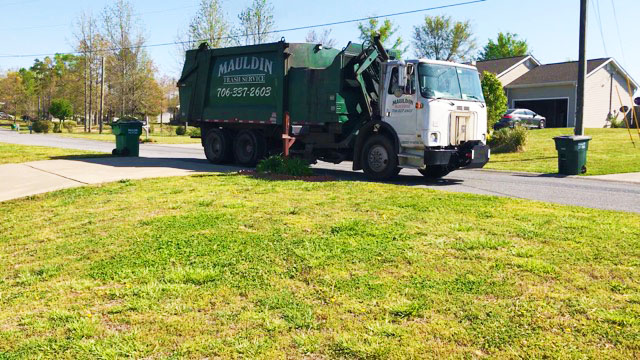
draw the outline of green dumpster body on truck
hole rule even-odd
[[[280,42],[247,47],[191,50],[187,52],[184,69],[180,83],[180,112],[183,120],[193,123],[211,122],[273,124],[282,125],[285,111],[290,114],[292,124],[299,123],[323,124],[328,123],[346,123],[364,111],[362,93],[359,83],[349,88],[343,87],[344,71],[350,60],[361,53],[363,49],[361,45],[352,45],[343,51],[311,44],[291,44]]]
[[[587,173],[587,154],[589,145],[589,141],[593,138],[586,136],[561,136],[554,138],[556,144],[556,148],[558,152],[558,160],[559,174],[566,175],[577,175]]]
[[[142,133],[142,129],[143,123],[139,121],[131,121],[119,121],[112,124],[112,131],[116,138],[116,149],[113,150],[112,154],[116,156],[122,156],[139,157],[139,139]]]

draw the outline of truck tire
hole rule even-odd
[[[365,142],[361,159],[364,173],[370,178],[374,180],[387,180],[393,178],[400,172],[400,168],[398,166],[398,158],[392,143],[387,137],[380,135],[374,135]]]
[[[213,164],[223,164],[227,162],[231,159],[232,151],[232,142],[230,134],[226,131],[218,129],[211,129],[206,133],[203,145],[204,147],[205,154],[209,162]]]
[[[233,144],[233,153],[237,164],[242,166],[251,167],[255,167],[259,161],[263,159],[266,153],[266,141],[260,132],[251,130],[243,130],[236,137]]]
[[[451,172],[448,166],[446,165],[440,165],[438,166],[429,166],[424,170],[417,170],[425,177],[431,179],[439,179],[447,175]]]

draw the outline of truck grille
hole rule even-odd
[[[459,145],[466,142],[474,140],[474,135],[476,132],[476,128],[477,126],[475,117],[471,114],[455,114],[455,113],[451,115],[450,126],[450,145]]]

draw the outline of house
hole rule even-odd
[[[477,62],[476,66],[481,73],[487,71],[496,74],[504,86],[510,108],[526,108],[547,117],[547,127],[575,127],[577,94],[578,61],[549,64],[542,64],[532,55],[524,56]],[[632,97],[639,87],[638,83],[629,75],[615,59],[609,58],[588,60],[584,126],[588,128],[601,128],[609,125],[608,115],[623,117],[619,113],[622,106],[632,107],[633,102]]]

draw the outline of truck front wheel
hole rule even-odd
[[[364,144],[362,156],[363,170],[368,177],[374,180],[387,180],[397,175],[400,171],[397,155],[392,143],[387,137],[380,135],[374,135]]]
[[[204,150],[208,161],[214,164],[222,164],[227,162],[231,159],[232,151],[231,144],[232,142],[230,134],[226,131],[218,129],[212,129],[206,133],[204,141]]]
[[[248,167],[253,167],[257,165],[258,161],[262,160],[266,154],[266,141],[260,132],[251,130],[245,130],[238,134],[234,141],[233,147],[233,151],[235,158],[237,164]]]

